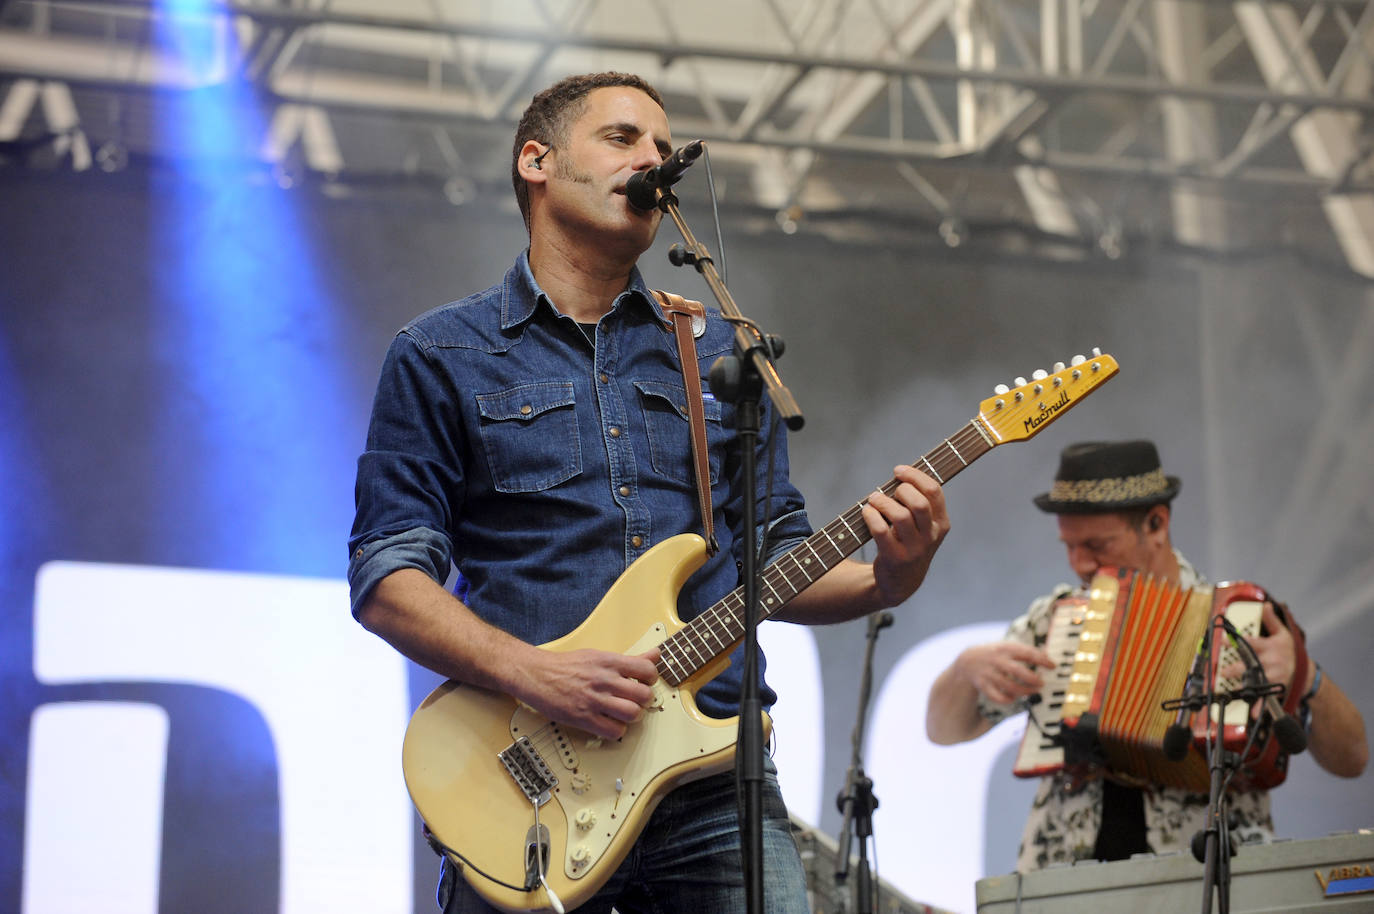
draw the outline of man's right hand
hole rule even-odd
[[[997,704],[1009,704],[1039,691],[1045,683],[1035,667],[1052,668],[1056,665],[1045,651],[1012,641],[999,641],[970,647],[961,653],[954,664],[961,677],[988,701]]]
[[[637,720],[652,700],[652,685],[658,678],[656,663],[660,654],[657,649],[636,656],[589,649],[563,652],[538,649],[537,660],[527,665],[518,697],[541,714],[557,722],[584,730],[607,739],[619,739],[624,735],[629,724]]]

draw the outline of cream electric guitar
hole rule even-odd
[[[651,706],[620,740],[610,741],[555,723],[505,695],[449,680],[429,695],[414,713],[404,738],[403,765],[408,790],[435,843],[459,867],[466,881],[491,904],[508,912],[559,910],[580,905],[596,892],[623,861],[660,800],[673,786],[727,770],[733,765],[738,719],[706,718],[695,706],[696,689],[720,673],[744,632],[743,588],[738,588],[687,624],[676,613],[678,591],[707,558],[703,539],[683,533],[654,546],[625,571],[579,628],[543,647],[560,651],[592,648],[635,654],[659,647],[660,657]],[[1030,438],[1119,371],[1114,358],[1095,353],[1008,390],[1002,385],[968,424],[913,464],[943,483],[995,446]],[[769,565],[762,575],[760,617],[765,619],[870,539],[858,504]],[[894,477],[880,491],[891,494],[898,484]]]

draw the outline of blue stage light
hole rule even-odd
[[[186,536],[187,549],[174,560],[197,566],[341,576],[351,509],[352,460],[361,443],[345,412],[356,399],[340,369],[336,317],[319,270],[322,254],[314,249],[296,206],[299,198],[266,179],[269,166],[258,156],[270,117],[269,99],[240,75],[238,39],[229,19],[198,0],[168,0],[155,37],[164,53],[174,55],[191,88],[169,96],[160,104],[163,147],[174,150],[170,175],[155,179],[155,287],[163,307],[151,344],[173,382],[165,391],[161,439],[166,483],[158,506]]]

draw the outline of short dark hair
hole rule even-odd
[[[1161,504],[1168,508],[1168,502],[1158,502],[1154,504],[1122,508],[1115,512],[1122,516],[1125,523],[1138,532],[1144,532],[1147,525],[1147,519],[1156,506]]]
[[[530,228],[529,186],[519,174],[518,163],[521,150],[527,141],[533,140],[550,147],[565,143],[567,127],[583,110],[586,96],[595,89],[611,87],[627,87],[641,90],[662,108],[666,108],[660,95],[648,82],[636,75],[614,71],[569,76],[535,95],[523,113],[516,130],[512,155],[512,179],[517,201],[528,232]]]

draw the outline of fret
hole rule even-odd
[[[690,632],[687,642],[699,666],[703,665],[713,657],[715,652],[706,642],[700,627],[693,627],[684,630]]]
[[[730,641],[722,637],[721,633],[718,628],[708,624],[705,626],[706,634],[710,635],[715,642],[714,653],[718,654],[722,650],[727,647]]]
[[[968,427],[974,429],[982,438],[989,450],[995,446],[995,442],[989,434],[981,418],[975,418],[975,420],[971,421]]]
[[[939,454],[937,458],[944,473],[944,480],[950,479],[962,469],[961,465],[950,459],[950,452],[953,450],[951,445],[946,441],[930,452],[933,455]]]
[[[723,647],[727,646],[738,640],[743,630],[740,614],[743,608],[743,601],[742,596],[737,599],[730,600],[731,605],[728,612],[723,611],[725,607],[717,603],[718,610],[708,611],[708,615],[714,622]]]
[[[838,539],[832,538],[835,542],[837,548],[843,552],[848,550],[844,550],[841,544],[849,537],[853,537],[853,529],[846,523],[842,523],[838,532]]]
[[[783,577],[788,586],[792,589],[794,595],[814,581],[796,558],[789,553],[778,560],[775,566],[779,575]],[[789,563],[790,571],[786,568],[782,567],[784,562]]]
[[[783,571],[774,565],[764,572],[760,581],[760,600],[766,604],[785,602],[797,593],[797,589],[793,587]],[[771,600],[766,599],[767,594],[771,594]]]
[[[768,590],[773,593],[773,600],[766,604],[772,607],[769,613],[787,603],[801,592],[804,587],[795,585],[785,578],[783,578],[767,586]]]
[[[789,553],[779,558],[765,573],[765,580],[774,588],[784,585],[795,594],[801,590],[794,579],[796,572],[800,570],[795,559]]]
[[[968,463],[954,446],[949,439],[946,439],[944,443],[954,454],[965,467],[968,466]]]
[[[684,629],[693,632],[695,639],[707,649],[707,656],[703,659],[708,660],[715,656],[722,645],[718,627],[718,620],[713,617],[713,613],[709,609]],[[714,641],[714,646],[711,645],[710,641]]]
[[[703,653],[702,649],[692,642],[692,635],[698,634],[691,627],[683,628],[684,640],[684,644],[696,659],[698,668],[712,657],[709,653]]]
[[[802,546],[811,553],[811,557],[800,562],[803,568],[813,559],[821,563],[823,571],[827,569],[820,556],[817,552],[811,538],[809,538],[803,542]]]
[[[664,642],[661,648],[660,663],[660,675],[673,685],[677,685],[686,679],[689,674],[688,670],[684,669],[678,660],[673,646],[676,636]]]
[[[713,616],[715,624],[713,630],[717,637],[721,650],[725,649],[738,639],[739,635],[742,631],[737,614],[734,610],[728,613],[716,612]],[[740,604],[742,609],[742,600]]]
[[[919,459],[925,463],[927,469],[932,476],[943,486],[945,479],[931,463],[927,457],[924,456]]]

